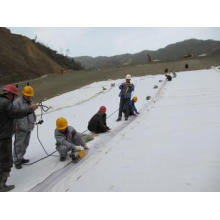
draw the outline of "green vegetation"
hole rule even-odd
[[[48,47],[42,43],[38,42],[37,42],[34,40],[32,40],[38,48],[53,60],[61,66],[66,69],[79,70],[83,69],[80,63],[75,62],[75,60],[73,58],[57,53],[58,52]]]

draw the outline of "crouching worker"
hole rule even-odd
[[[129,106],[128,104],[129,108],[129,116],[133,116],[132,115],[134,116],[138,114],[139,114],[139,113],[136,108],[135,103],[135,101],[136,103],[138,99],[137,96],[135,96],[132,98],[133,99],[129,101]],[[125,115],[126,111],[125,107],[124,106],[123,112]]]
[[[56,140],[56,148],[60,155],[60,161],[65,161],[68,152],[71,152],[71,156],[73,161],[77,162],[79,159],[85,155],[85,149],[89,149],[89,147],[85,143],[93,139],[93,135],[85,135],[83,136],[82,134],[77,132],[72,126],[68,126],[68,123],[66,119],[62,117],[61,117],[56,120],[55,138]]]
[[[172,81],[172,76],[167,74],[165,74],[165,76],[168,81]]]
[[[109,131],[111,129],[107,126],[106,121],[106,108],[105,106],[101,106],[99,110],[90,120],[88,124],[88,130],[95,134],[102,133]]]

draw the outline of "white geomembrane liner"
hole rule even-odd
[[[220,137],[219,133],[220,127],[220,72],[218,66],[211,69],[176,73],[178,77],[169,82],[164,83],[164,76],[156,75],[131,78],[136,87],[133,95],[139,96],[136,106],[140,113],[136,118],[131,118],[127,121],[116,122],[118,111],[107,120],[108,126],[113,130],[109,133],[100,135],[87,144],[91,147],[86,157],[77,164],[70,163],[70,159],[64,162],[60,162],[58,157],[51,157],[31,166],[24,166],[20,171],[13,168],[8,183],[17,185],[14,191],[135,191],[220,191]],[[56,119],[61,116],[67,118],[68,122],[78,131],[83,131],[87,129],[88,121],[98,110],[101,105],[107,106],[107,116],[119,108],[119,91],[118,87],[124,79],[114,81],[112,80],[94,83],[76,90],[53,98],[42,103],[51,107],[50,111],[43,116],[44,122],[39,128],[40,138],[49,154],[55,150],[54,132]],[[29,148],[24,158],[29,158],[32,162],[46,155],[38,142],[35,129],[32,134]],[[153,100],[147,101],[145,96],[151,96]],[[153,89],[154,85],[158,85],[159,89]],[[110,86],[115,82],[115,87]],[[159,83],[162,78],[163,82]]]

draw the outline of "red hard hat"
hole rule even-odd
[[[18,90],[14,85],[10,84],[6,85],[5,85],[3,89],[3,91],[9,92],[17,96],[18,96],[19,91]]]
[[[101,106],[100,108],[100,112],[105,113],[106,111],[106,107],[105,106]]]

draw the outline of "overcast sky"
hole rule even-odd
[[[185,28],[181,27],[177,28],[174,27],[168,28],[163,27],[159,28],[153,27],[145,28],[135,27],[131,28],[125,27],[98,27],[94,28],[90,27],[74,28],[72,27],[68,28],[64,27],[58,28],[51,28],[43,27],[39,28],[33,27],[10,27],[11,32],[21,34],[33,39],[37,36],[37,41],[41,42],[56,50],[60,53],[66,54],[73,57],[80,56],[110,56],[128,53],[136,53],[145,50],[156,50],[164,47],[170,44],[191,38],[202,39],[206,40],[207,39],[220,40],[220,28],[214,28],[210,27],[204,28]]]

